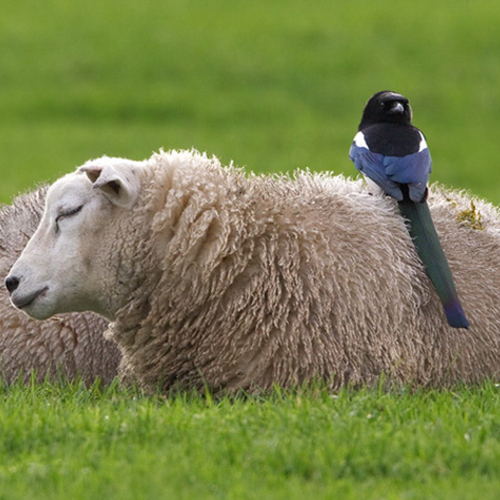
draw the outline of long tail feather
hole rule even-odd
[[[451,272],[432,220],[428,205],[426,201],[418,203],[406,199],[398,203],[401,213],[408,221],[408,230],[414,242],[417,252],[423,263],[427,273],[437,292],[443,306],[448,323],[455,328],[468,328],[469,324],[461,305],[455,288]]]

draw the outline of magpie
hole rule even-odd
[[[448,323],[455,328],[468,328],[469,324],[459,300],[448,263],[433,223],[427,202],[429,176],[431,172],[432,160],[424,134],[412,124],[412,111],[408,99],[401,94],[391,91],[379,91],[370,98],[364,109],[361,121],[349,152],[350,159],[371,185],[375,185],[398,202],[400,212],[406,220],[407,227],[418,254],[443,306]]]

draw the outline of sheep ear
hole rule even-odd
[[[84,172],[92,183],[94,189],[98,189],[115,205],[125,208],[130,208],[135,201],[139,193],[140,183],[137,174],[132,167],[123,165],[118,168],[112,165],[101,165],[98,163],[90,163],[84,165],[77,170]]]

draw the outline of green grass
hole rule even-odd
[[[261,173],[306,168],[356,174],[346,156],[366,99],[377,90],[394,88],[412,99],[416,125],[425,130],[434,160],[433,180],[471,191],[499,205],[498,132],[500,128],[500,2],[431,0],[409,3],[363,0],[288,0],[237,2],[233,0],[89,0],[82,2],[28,0],[4,2],[0,22],[0,202],[9,202],[16,194],[44,180],[53,180],[90,158],[106,154],[142,159],[158,148],[197,148]],[[337,396],[313,390],[266,397],[214,401],[191,395],[178,395],[166,400],[114,387],[108,390],[44,384],[0,389],[0,500],[25,499],[263,499],[490,499],[498,498],[500,461],[499,394],[495,384],[453,391],[385,393],[377,391],[342,392]]]
[[[319,388],[276,393],[266,397],[238,397],[217,399],[190,394],[179,394],[166,398],[144,395],[138,390],[86,388],[80,385],[42,385],[3,387],[0,392],[0,499],[149,499],[164,498],[187,499],[333,499],[497,499],[500,486],[498,471],[500,460],[500,388],[491,382],[476,388],[459,388],[454,391],[405,391],[389,393],[377,390],[342,391],[335,396]]]
[[[0,19],[0,201],[9,201],[13,195],[42,180],[55,178],[90,158],[105,154],[142,159],[158,148],[198,148],[256,171],[289,171],[304,167],[356,174],[346,156],[366,99],[377,90],[389,88],[408,94],[413,104],[416,124],[426,132],[434,160],[433,180],[469,190],[496,203],[500,203],[500,171],[496,164],[498,131],[500,127],[500,31],[500,5],[496,2],[456,0],[427,0],[395,6],[393,1],[350,0],[305,2],[298,0],[257,0],[244,3],[227,0],[119,0],[71,2],[64,0],[28,0],[4,5]]]

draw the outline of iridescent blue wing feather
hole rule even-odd
[[[432,164],[430,153],[428,148],[421,151],[401,157],[385,156],[383,161],[386,175],[394,182],[408,185],[409,191],[409,196],[412,201],[419,202],[425,198],[427,186]]]
[[[432,164],[431,158],[428,147],[416,153],[400,157],[394,156],[386,156],[377,153],[373,153],[367,148],[353,143],[350,150],[350,158],[358,170],[382,188],[384,192],[393,197],[398,201],[402,201],[403,197],[399,184],[404,184],[408,185],[410,199],[417,202],[424,199]]]
[[[385,171],[384,158],[386,158],[382,155],[370,152],[367,148],[361,147],[353,143],[350,150],[350,158],[353,162],[356,168],[365,176],[374,182],[387,194],[399,201],[403,200],[403,195],[401,190],[397,183],[389,178]]]

